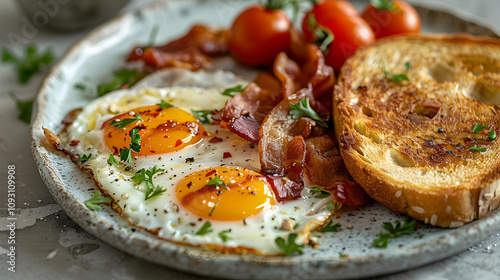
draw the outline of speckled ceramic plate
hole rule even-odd
[[[166,41],[182,34],[196,21],[215,25],[228,26],[232,19],[249,2],[245,1],[172,1],[147,7],[132,13],[123,15],[96,29],[73,47],[45,79],[38,94],[35,117],[32,127],[32,149],[42,177],[52,195],[74,221],[90,233],[118,249],[147,260],[173,268],[202,275],[227,278],[241,278],[300,279],[323,278],[327,279],[350,278],[390,273],[423,265],[458,253],[500,230],[500,210],[495,211],[484,218],[457,229],[443,229],[424,226],[413,234],[392,240],[387,249],[378,249],[371,246],[372,242],[381,231],[382,222],[404,219],[380,204],[374,203],[364,208],[343,210],[338,221],[344,229],[336,233],[317,234],[320,245],[319,249],[307,248],[302,256],[276,257],[263,257],[252,255],[227,255],[169,243],[140,230],[131,231],[129,226],[111,210],[92,212],[82,203],[93,194],[93,182],[86,173],[81,172],[66,156],[54,152],[43,136],[42,126],[56,132],[62,128],[61,121],[70,110],[83,106],[95,97],[95,93],[74,90],[74,83],[85,81],[92,89],[100,81],[124,63],[124,58],[133,45],[146,44],[151,29],[157,24],[161,27],[158,42]],[[462,13],[458,17],[434,6],[432,8],[418,7],[426,32],[466,32],[475,35],[497,36],[494,30],[483,25],[476,19]],[[339,253],[346,254],[348,258],[341,258]]]

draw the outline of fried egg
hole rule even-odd
[[[311,185],[305,177],[305,186],[299,199],[281,203],[276,200],[270,185],[260,171],[258,147],[215,124],[203,124],[193,115],[193,111],[221,109],[230,97],[221,94],[221,90],[239,85],[245,85],[249,82],[229,72],[193,72],[178,69],[162,71],[154,76],[170,86],[152,88],[143,82],[137,87],[110,93],[87,104],[75,120],[59,135],[63,144],[71,154],[91,157],[81,165],[90,172],[100,190],[113,199],[113,208],[132,225],[142,228],[163,239],[173,242],[227,252],[240,253],[248,252],[264,255],[278,255],[282,253],[275,240],[280,237],[284,239],[291,233],[297,233],[296,244],[307,244],[311,229],[326,222],[331,214],[327,206],[332,201],[332,197],[317,197],[311,190]],[[121,151],[132,147],[132,137],[140,136],[140,149],[131,149],[131,163],[122,159]]]

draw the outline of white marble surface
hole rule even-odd
[[[0,191],[0,279],[114,279],[118,280],[147,279],[203,279],[198,277],[175,271],[146,262],[118,251],[89,235],[68,218],[48,193],[45,186],[39,177],[37,169],[31,157],[29,140],[29,126],[17,120],[15,104],[8,98],[8,93],[12,91],[21,99],[33,98],[42,79],[42,75],[35,76],[28,85],[19,86],[16,81],[16,76],[11,67],[0,64],[0,132],[0,180],[2,187]],[[413,270],[379,277],[374,279],[500,279],[500,240],[500,232],[474,247],[448,259]],[[460,13],[469,13],[500,31],[500,0],[439,0],[425,1],[410,1],[416,3],[426,3],[447,7]],[[18,218],[16,234],[16,273],[7,272],[7,242],[8,238],[6,200],[7,196],[6,187],[7,165],[16,164],[17,186],[16,196]],[[14,0],[1,0],[0,5],[0,47],[11,46],[10,34],[21,34],[23,30],[23,16],[18,9]],[[43,48],[50,46],[59,58],[69,46],[87,33],[91,29],[72,33],[53,33],[37,29],[27,41]],[[124,10],[130,10],[152,0],[135,0]]]

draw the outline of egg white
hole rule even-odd
[[[108,160],[110,151],[104,143],[104,130],[100,129],[105,121],[117,115],[139,107],[158,104],[162,99],[187,111],[221,109],[229,98],[220,94],[220,90],[240,84],[245,85],[249,82],[228,72],[219,71],[211,73],[183,71],[175,70],[178,83],[169,79],[170,87],[156,88],[146,88],[142,87],[110,93],[89,103],[70,126],[61,134],[61,139],[71,153],[82,155],[92,154],[91,159],[84,163],[84,167],[92,170],[94,178],[102,190],[113,199],[115,208],[132,224],[150,231],[167,240],[198,246],[228,248],[248,248],[264,255],[273,255],[282,253],[275,243],[277,237],[285,238],[291,231],[282,230],[282,225],[285,220],[293,219],[297,227],[293,230],[298,234],[296,244],[307,244],[310,227],[322,224],[332,215],[326,206],[333,197],[319,198],[310,193],[311,184],[305,179],[306,186],[297,200],[276,204],[264,211],[240,221],[211,221],[212,232],[202,235],[195,235],[207,220],[194,215],[182,206],[176,195],[176,185],[183,178],[191,173],[211,167],[224,166],[247,168],[259,172],[260,168],[258,147],[226,130],[214,125],[204,125],[209,135],[195,146],[170,153],[135,157],[132,164],[124,163],[109,165]],[[145,200],[143,186],[132,181],[131,177],[142,168],[149,169],[155,166],[166,170],[154,176],[154,183],[167,191],[156,197]],[[227,235],[230,239],[224,242],[218,234],[222,231],[228,231]],[[213,135],[222,138],[221,142],[209,143]],[[67,144],[72,140],[79,140],[78,145],[72,146]],[[232,157],[224,158],[224,153],[230,153]],[[168,71],[161,71],[167,76],[173,73]]]

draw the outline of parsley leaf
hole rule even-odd
[[[219,202],[218,202],[210,209],[209,214],[209,216],[212,216],[213,212],[215,209],[219,204]]]
[[[144,47],[152,47],[155,43],[156,39],[159,29],[160,28],[158,24],[155,24],[152,29],[150,35],[148,42],[148,44]]]
[[[102,83],[97,86],[97,93],[99,97],[104,95],[110,92],[126,87],[130,87],[136,83],[148,74],[148,73],[139,72],[134,69],[126,69],[124,68],[114,73],[113,76],[114,79],[110,82],[106,83]]]
[[[488,125],[483,125],[479,123],[475,123],[475,125],[472,132],[474,133],[478,133],[484,129],[488,127]]]
[[[401,221],[396,221],[394,226],[391,222],[384,222],[382,227],[389,232],[388,234],[382,233],[379,234],[379,238],[374,240],[372,244],[374,247],[381,248],[387,248],[389,239],[398,237],[402,235],[408,235],[414,232],[417,221],[414,219],[410,219],[401,224]]]
[[[173,107],[175,106],[171,104],[162,99],[163,100],[159,101],[161,102],[155,105],[159,105],[161,110],[172,107]]]
[[[297,119],[301,117],[308,117],[314,120],[321,126],[326,128],[328,127],[324,120],[312,109],[310,105],[309,98],[307,97],[302,99],[296,104],[290,104],[290,109],[289,114],[294,118],[292,119]]]
[[[388,71],[384,65],[383,70],[384,74],[388,77],[392,79],[394,82],[398,83],[404,81],[409,81],[409,79],[406,74],[393,74]]]
[[[131,130],[129,134],[131,138],[130,148],[135,152],[140,152],[141,150],[140,142],[141,138],[139,134],[138,135],[139,129],[137,128],[135,128]]]
[[[470,151],[474,151],[485,152],[486,150],[486,148],[482,147],[477,147],[477,145],[475,145],[469,148]]]
[[[327,206],[328,210],[332,211],[336,211],[336,210],[340,209],[341,205],[341,203],[337,202],[338,203],[333,203],[332,201],[328,203]]]
[[[87,161],[91,158],[92,154],[86,155],[84,153],[84,155],[76,160],[75,159],[75,163],[78,162],[82,162],[82,163]]]
[[[17,98],[13,92],[10,92],[9,94],[11,98],[14,102],[16,102],[18,109],[19,112],[18,119],[26,123],[30,123],[32,113],[32,109],[34,100],[22,101],[21,101]]]
[[[85,91],[86,87],[86,85],[82,83],[76,83],[74,86],[74,88],[82,91]]]
[[[241,86],[243,85],[237,85],[237,86],[230,88],[225,89],[224,91],[220,91],[221,94],[225,96],[229,96],[232,97],[236,95],[237,93],[241,93],[244,92],[245,89]]]
[[[142,169],[131,177],[131,180],[138,184],[145,182],[145,186],[143,190],[145,194],[145,200],[147,200],[156,196],[161,195],[164,191],[165,193],[166,189],[162,189],[158,184],[155,188],[153,181],[153,178],[155,174],[166,171],[163,169],[159,169],[155,164],[155,166],[148,170],[144,169],[145,168]]]
[[[45,52],[41,53],[37,53],[37,49],[33,46],[27,46],[25,52],[25,58],[18,58],[16,57],[6,49],[4,47],[2,54],[2,62],[6,62],[14,64],[17,68],[18,79],[21,84],[25,84],[30,80],[32,76],[40,72],[43,65],[48,65],[53,61],[54,57],[53,52],[49,49],[45,50]]]
[[[322,227],[321,232],[337,232],[338,230],[341,226],[339,223],[333,224],[333,220],[332,222],[331,220],[326,224],[327,225]]]
[[[225,230],[220,232],[219,231],[218,235],[222,240],[224,243],[227,242],[227,241],[233,239],[227,235],[230,232],[227,230]]]
[[[196,235],[204,235],[213,232],[213,229],[211,227],[211,223],[212,222],[208,221],[203,224],[203,225],[196,233]]]
[[[191,111],[196,118],[203,124],[209,125],[210,123],[211,125],[211,121],[208,116],[209,115],[211,114],[211,110],[191,110]]]
[[[311,186],[310,192],[313,194],[319,193],[320,194],[315,197],[319,198],[325,198],[330,196],[331,194],[327,191],[321,187],[317,186],[313,186],[312,188]]]
[[[401,12],[401,10],[395,6],[394,7],[393,0],[370,0],[370,4],[378,10],[386,10],[394,12]]]
[[[109,166],[110,165],[114,164],[119,165],[118,161],[117,161],[114,156],[110,151],[110,154],[107,163],[108,161]]]
[[[99,204],[107,203],[111,203],[112,201],[113,200],[109,197],[107,197],[103,196],[99,190],[97,190],[91,199],[84,201],[84,203],[87,207],[89,209],[93,211],[99,211],[101,210],[101,206],[100,208]]]
[[[303,250],[305,246],[306,245],[299,245],[295,243],[295,240],[297,236],[297,234],[293,233],[288,235],[288,242],[286,242],[283,238],[279,237],[275,239],[275,242],[280,249],[282,250],[285,255],[291,255],[295,253],[303,254]]]
[[[349,256],[346,254],[342,254],[344,253],[339,252],[339,258],[346,258]]]
[[[226,190],[228,189],[226,184],[225,183],[225,182],[220,179],[220,176],[217,176],[213,178],[205,185],[210,186],[215,186],[217,188],[226,189]]]
[[[412,69],[412,67],[410,63],[411,62],[405,62],[404,66],[405,64],[405,69],[408,71]]]
[[[489,131],[489,140],[493,141],[494,140],[496,139],[497,135],[495,130],[491,130],[493,131]]]
[[[128,125],[133,123],[139,120],[142,120],[142,117],[138,114],[137,114],[131,118],[124,119],[120,121],[116,120],[112,120],[110,124],[112,126],[114,126],[118,128],[119,129],[123,129]]]
[[[132,156],[131,149],[125,149],[121,148],[120,151],[120,158],[122,162],[126,162],[131,163],[133,162]]]

